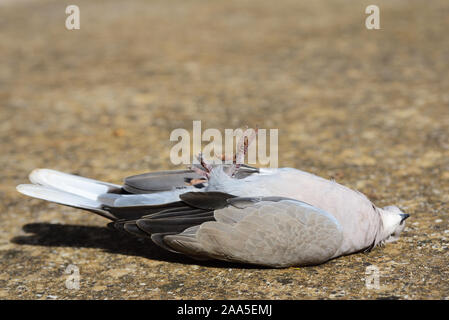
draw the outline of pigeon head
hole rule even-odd
[[[394,206],[387,206],[380,210],[382,220],[383,224],[383,232],[382,236],[384,242],[389,242],[396,241],[399,237],[400,233],[402,232],[405,227],[405,221],[410,215],[401,211],[398,207]]]

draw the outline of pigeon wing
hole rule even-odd
[[[164,171],[141,174],[125,178],[123,187],[127,192],[135,194],[144,193],[149,193],[167,191],[177,188],[184,188],[186,185],[186,180],[203,178],[192,170],[172,170],[170,171]]]
[[[186,183],[196,179],[200,179],[205,178],[189,168],[188,170],[171,170],[147,173],[131,176],[124,179],[123,190],[132,194],[139,194],[152,193],[164,191],[169,191],[179,187],[181,189],[186,187]],[[241,179],[259,172],[259,169],[257,168],[242,164],[237,171],[234,178]],[[224,165],[224,168],[228,167],[230,165]]]
[[[177,234],[163,236],[163,242],[173,250],[193,256],[208,257],[227,261],[277,267],[319,264],[329,260],[340,247],[343,237],[341,227],[333,216],[326,212],[303,202],[289,199],[272,197],[266,198],[256,198],[233,198],[227,201],[233,204],[214,211],[214,221],[208,221]]]

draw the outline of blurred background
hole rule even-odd
[[[345,298],[449,298],[447,253],[449,232],[447,214],[449,198],[449,2],[444,0],[350,1],[258,1],[154,0],[106,1],[0,0],[0,201],[0,299],[129,298]],[[280,270],[243,269],[232,266],[205,266],[166,255],[148,244],[133,242],[107,232],[103,218],[18,195],[14,186],[26,182],[28,173],[36,167],[46,167],[120,184],[124,176],[175,167],[169,162],[170,132],[177,128],[192,129],[192,120],[202,120],[202,128],[236,128],[244,126],[279,129],[279,165],[295,167],[336,181],[366,194],[378,206],[395,204],[412,216],[401,240],[366,254],[347,256],[317,267]],[[81,289],[73,292],[64,287],[66,265],[80,266]],[[382,289],[369,291],[365,286],[365,267],[376,264],[380,271]],[[380,7],[380,30],[365,29],[365,8],[373,3]],[[77,4],[81,14],[80,30],[66,30],[66,6]]]

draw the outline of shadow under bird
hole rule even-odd
[[[149,237],[154,243],[167,250],[200,259],[214,259],[279,268],[319,264],[340,256],[371,249],[380,244],[396,240],[403,229],[408,216],[395,206],[378,208],[364,195],[337,183],[306,172],[291,168],[266,169],[234,164],[210,165],[201,160],[190,169],[148,173],[125,178],[123,186],[94,180],[49,169],[35,169],[29,176],[31,183],[17,186],[18,191],[29,196],[90,211],[112,220],[110,225],[119,230],[141,237]]]

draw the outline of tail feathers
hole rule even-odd
[[[55,189],[50,187],[32,184],[22,184],[17,186],[17,190],[21,193],[32,197],[49,201],[68,206],[82,209],[94,212],[102,216],[112,220],[116,220],[116,217],[110,213],[102,209],[102,204],[94,200],[90,199],[74,194],[69,193],[64,191]]]
[[[29,178],[32,184],[23,184],[16,187],[19,192],[28,196],[94,212],[112,220],[117,220],[118,216],[109,212],[111,207],[152,205],[156,205],[179,200],[179,194],[185,192],[185,190],[176,190],[145,195],[141,194],[137,195],[121,193],[121,186],[65,173],[49,169],[35,169],[30,173]]]
[[[35,184],[48,187],[85,198],[93,200],[97,200],[99,195],[110,192],[115,192],[120,190],[122,186],[103,182],[57,171],[49,169],[34,169],[29,176],[30,181]]]

